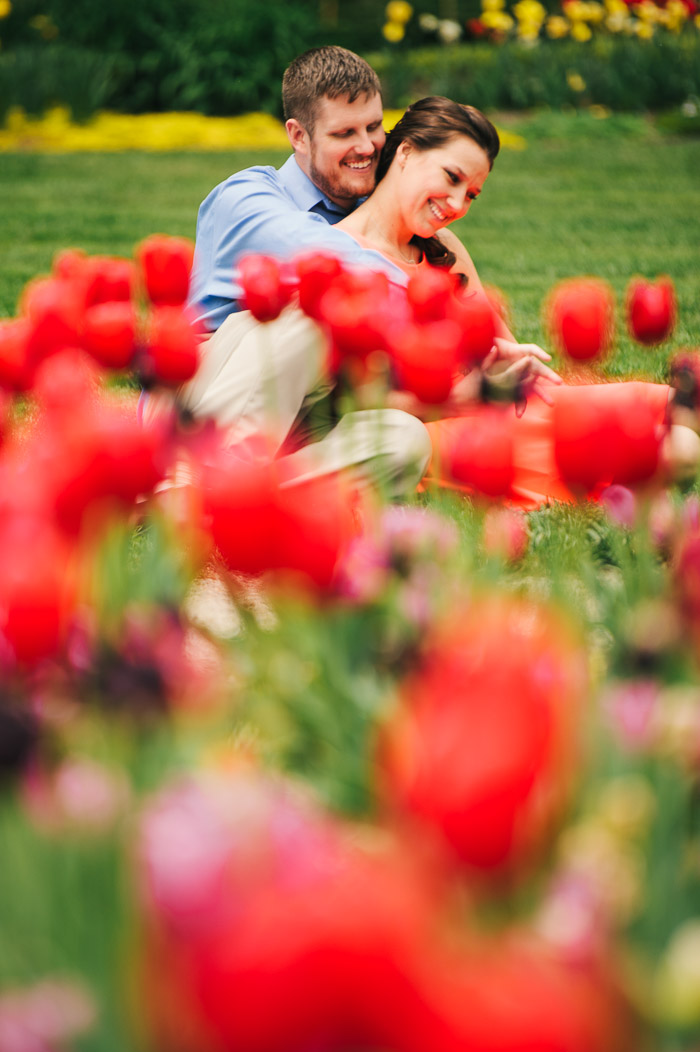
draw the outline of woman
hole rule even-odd
[[[337,226],[363,245],[379,250],[409,274],[426,265],[445,267],[463,276],[469,290],[483,291],[476,269],[460,242],[444,228],[464,216],[480,194],[500,147],[497,130],[480,111],[440,97],[427,97],[411,106],[387,138],[379,164],[377,187],[371,196]],[[554,457],[552,425],[558,401],[571,403],[571,388],[558,393],[559,377],[543,363],[551,356],[535,345],[519,345],[499,316],[495,349],[484,364],[486,370],[498,360],[515,362],[501,374],[507,378],[529,375],[535,397],[523,417],[507,421],[513,429],[515,470],[513,497],[526,507],[534,507],[548,499],[571,500],[575,498],[559,475]],[[643,413],[660,428],[666,426],[670,389],[665,385],[635,382],[577,387],[574,403],[604,416]],[[447,419],[428,425],[436,455],[432,464],[445,463],[447,451],[474,422],[463,414],[477,414],[473,380],[468,376],[456,384],[449,404],[440,408]],[[666,452],[671,461],[697,458],[697,438],[685,428],[673,427]],[[405,394],[396,392],[391,403],[421,415],[425,408]],[[440,478],[436,467],[428,472],[428,480]]]

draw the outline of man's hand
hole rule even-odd
[[[550,355],[536,344],[520,344],[515,341],[496,336],[493,348],[481,364],[481,371],[490,381],[505,388],[509,386],[518,388],[519,397],[516,403],[516,412],[519,416],[524,412],[529,395],[535,393],[547,404],[551,405],[553,401],[549,387],[563,383],[561,377],[545,363],[552,359]]]

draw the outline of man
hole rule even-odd
[[[310,50],[292,62],[284,74],[282,90],[286,127],[293,153],[279,171],[270,166],[250,168],[232,175],[209,194],[199,210],[195,264],[190,297],[207,331],[214,331],[231,312],[239,309],[240,290],[235,282],[235,265],[242,256],[254,252],[288,258],[307,248],[332,251],[350,262],[385,270],[398,282],[404,283],[403,273],[377,252],[356,248],[347,236],[333,230],[333,226],[374,189],[377,162],[385,140],[380,83],[376,74],[363,59],[337,46]]]
[[[285,311],[278,320],[262,327],[240,309],[240,289],[236,283],[235,265],[245,255],[255,252],[287,258],[309,249],[332,251],[351,264],[385,270],[394,281],[405,285],[405,275],[377,252],[362,249],[332,226],[374,188],[376,164],[385,139],[380,86],[376,74],[364,60],[340,47],[310,50],[292,63],[283,77],[283,96],[287,131],[294,153],[279,171],[271,167],[255,167],[232,176],[213,190],[200,208],[190,297],[202,326],[212,334],[204,346],[202,364],[195,379],[181,391],[182,401],[197,416],[213,416],[229,432],[232,444],[262,431],[279,454],[314,403],[320,403],[330,388],[325,372],[326,346],[319,326],[296,311]],[[429,436],[419,419],[396,408],[349,412],[334,426],[328,416],[305,433],[303,449],[287,457],[288,468],[298,480],[338,471],[378,484],[390,498],[411,493],[425,471],[431,452]]]

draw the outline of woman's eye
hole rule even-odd
[[[456,185],[459,181],[459,177],[455,173],[445,170],[448,177],[452,185]]]

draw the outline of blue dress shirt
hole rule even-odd
[[[362,248],[348,235],[332,226],[347,214],[316,187],[291,156],[279,170],[271,166],[256,166],[234,174],[212,190],[200,207],[197,223],[195,258],[190,290],[190,304],[206,330],[215,331],[229,314],[241,308],[236,301],[242,293],[234,278],[237,260],[250,253],[260,253],[286,259],[304,250],[316,249],[333,252],[350,264],[384,270],[396,284],[406,285],[406,275],[377,251]]]

